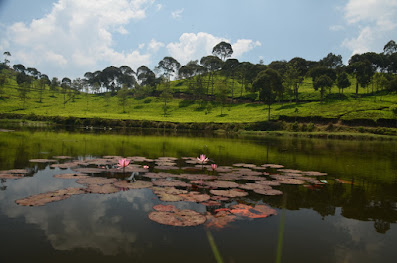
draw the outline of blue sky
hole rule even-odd
[[[12,53],[11,63],[34,67],[52,77],[82,77],[85,72],[100,70],[107,66],[113,65],[118,66],[127,65],[135,69],[143,64],[153,69],[164,56],[173,56],[182,64],[211,54],[212,47],[221,41],[225,40],[231,43],[235,52],[232,56],[242,61],[257,63],[262,58],[266,64],[276,60],[289,60],[296,56],[311,60],[318,60],[324,57],[330,52],[341,55],[346,63],[352,54],[370,51],[381,52],[386,43],[397,36],[397,0],[282,0],[278,1],[258,0],[204,0],[196,1],[174,0],[56,0],[0,0],[0,52],[8,51]]]

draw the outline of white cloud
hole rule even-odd
[[[180,19],[182,16],[182,14],[184,11],[183,7],[182,9],[177,10],[171,13],[172,18],[176,19]]]
[[[148,46],[148,50],[153,52],[157,52],[160,48],[165,46],[165,44],[161,42],[158,42],[154,39],[152,39]]]
[[[329,30],[337,32],[337,31],[341,31],[345,29],[345,27],[341,25],[333,25],[329,27]]]
[[[222,41],[225,41],[231,43],[231,41],[225,38],[213,36],[213,35],[208,33],[202,32],[196,33],[183,33],[179,39],[179,42],[168,43],[167,47],[169,54],[176,59],[182,64],[186,64],[188,62],[192,60],[196,60],[201,58],[212,54],[212,50],[214,46]],[[233,51],[234,49],[233,57],[239,58],[245,53],[251,50],[256,47],[261,45],[260,41],[255,41],[247,39],[239,39],[232,45]]]
[[[156,11],[160,11],[163,7],[161,4],[157,4],[156,7]]]
[[[397,1],[393,0],[349,0],[343,10],[348,26],[355,27],[358,32],[358,36],[343,41],[342,46],[346,47],[352,51],[352,54],[360,53],[368,51],[382,51],[383,46],[390,40],[391,36],[397,35]]]
[[[360,32],[359,36],[355,38],[347,39],[343,40],[342,46],[347,48],[352,51],[352,55],[355,54],[361,54],[367,52],[371,50],[369,46],[374,40],[375,37],[377,33],[372,31],[374,30],[370,27],[364,27]]]
[[[248,39],[238,39],[236,43],[232,44],[233,51],[233,57],[239,58],[240,57],[245,53],[251,50],[256,47],[261,46],[261,44],[259,41],[255,41]]]
[[[125,27],[132,21],[146,18],[146,9],[153,4],[155,0],[130,0],[108,1],[87,0],[83,1],[77,0],[59,0],[53,7],[51,11],[42,18],[33,20],[30,24],[19,22],[8,27],[6,33],[13,57],[17,62],[38,68],[42,72],[66,75],[73,77],[84,74],[84,72],[96,69],[101,65],[111,63],[116,66],[121,65],[128,65],[132,67],[136,67],[150,62],[150,55],[141,53],[137,50],[129,52],[119,52],[114,49],[113,33],[129,34]]]

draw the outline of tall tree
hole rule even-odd
[[[333,81],[328,75],[324,74],[325,75],[321,75],[315,78],[313,82],[313,86],[316,91],[319,90],[320,90],[320,94],[321,98],[320,103],[322,103],[326,88],[330,89],[332,86],[334,82]]]
[[[397,45],[395,41],[394,40],[390,40],[384,47],[383,52],[386,55],[392,55],[392,54],[397,52]]]
[[[328,55],[319,61],[319,63],[322,67],[323,66],[335,69],[339,67],[343,66],[342,57],[341,55],[336,55],[332,53],[329,53]]]
[[[336,86],[337,86],[339,90],[339,94],[340,94],[342,90],[342,95],[344,89],[350,87],[351,83],[346,72],[340,72],[342,73],[338,74],[336,81]]]
[[[9,51],[6,51],[3,53],[4,57],[4,65],[8,67],[8,65],[10,62],[8,58],[12,55],[11,54]]]
[[[223,115],[223,109],[225,105],[227,102],[229,92],[229,88],[225,80],[222,80],[218,85],[218,89],[216,95],[216,100],[220,103],[221,107],[221,118]]]
[[[348,73],[355,76],[356,80],[356,98],[358,98],[358,91],[359,85],[362,87],[367,87],[369,84],[372,77],[374,73],[374,69],[371,63],[372,62],[369,62],[367,58],[361,55],[356,54],[350,58],[348,67],[347,68]]]
[[[13,69],[19,73],[25,73],[26,67],[21,64],[16,64],[18,65],[14,65],[13,68]]]
[[[126,113],[125,108],[127,101],[129,92],[128,88],[126,84],[124,84],[121,89],[117,92],[117,95],[120,106],[122,106],[123,110],[123,113]]]
[[[233,54],[233,49],[230,43],[228,43],[224,41],[222,41],[213,47],[212,53],[213,55],[219,57],[223,62]]]
[[[253,83],[253,87],[255,91],[259,91],[259,99],[264,103],[268,105],[268,121],[270,121],[270,116],[271,106],[275,101],[277,97],[283,90],[282,78],[279,72],[273,69],[266,69],[258,74]]]
[[[27,96],[30,91],[30,86],[32,81],[31,77],[30,77],[24,73],[18,73],[16,77],[16,79],[18,86],[18,96],[23,103],[23,109],[25,109],[25,104],[28,97],[29,96]]]
[[[232,102],[233,104],[234,96],[234,90],[236,73],[240,64],[239,65],[239,61],[236,59],[228,59],[223,65],[222,70],[224,73],[226,77],[226,82],[227,84],[230,79],[232,82],[232,84],[230,88],[232,98]]]
[[[51,81],[50,88],[51,92],[52,90],[52,95],[50,96],[55,97],[55,94],[60,84],[58,79],[57,77],[53,77]]]
[[[206,70],[208,75],[207,90],[207,96],[209,93],[209,88],[211,84],[211,93],[213,96],[214,92],[214,78],[215,72],[221,69],[222,67],[222,60],[215,56],[208,56],[201,58],[200,63]]]
[[[287,63],[287,69],[283,75],[284,85],[285,88],[291,91],[291,92],[295,98],[296,103],[300,102],[299,101],[299,88],[302,83],[304,79],[304,75],[302,69],[297,65],[299,64],[295,61]]]
[[[38,88],[39,98],[39,102],[41,103],[42,101],[43,93],[45,89],[46,85],[47,85],[51,83],[47,75],[43,74],[40,77]]]
[[[179,62],[175,59],[171,57],[165,57],[160,61],[159,61],[158,65],[156,68],[161,71],[162,71],[162,73],[167,80],[170,81],[171,76],[177,74],[179,69],[181,66]]]
[[[64,108],[68,100],[66,100],[66,95],[69,90],[71,86],[71,80],[68,78],[66,77],[62,79],[61,84],[61,91],[63,95],[64,99],[64,103],[63,101],[64,106]]]

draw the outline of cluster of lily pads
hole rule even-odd
[[[260,195],[271,196],[284,194],[277,187],[283,184],[304,185],[308,188],[322,186],[326,182],[317,178],[326,175],[325,173],[287,169],[277,164],[264,164],[259,166],[254,164],[238,163],[228,166],[219,166],[211,162],[204,154],[199,157],[184,157],[180,158],[170,157],[161,157],[154,159],[138,156],[124,158],[120,156],[105,156],[101,158],[82,160],[75,160],[69,156],[55,156],[51,159],[33,159],[29,162],[50,164],[50,168],[69,169],[73,172],[57,174],[53,177],[60,179],[74,179],[82,187],[72,187],[31,196],[16,201],[17,205],[30,206],[41,206],[51,202],[67,199],[73,195],[86,194],[108,194],[135,189],[149,188],[163,202],[176,202],[181,201],[198,203],[209,208],[205,214],[190,210],[180,210],[172,205],[155,205],[149,215],[150,219],[161,224],[176,226],[194,226],[205,223],[209,227],[221,228],[233,221],[243,218],[262,218],[277,214],[275,210],[263,204],[250,205],[244,198],[252,192]],[[23,169],[0,171],[0,178],[7,179],[20,179],[25,177],[30,171]]]

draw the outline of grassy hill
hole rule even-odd
[[[20,98],[15,77],[11,77],[3,87],[0,96],[0,113],[19,114],[33,114],[41,116],[53,116],[87,118],[96,118],[130,120],[165,121],[169,122],[230,123],[238,123],[261,122],[267,120],[267,106],[257,101],[238,103],[228,103],[224,108],[217,102],[213,98],[202,102],[191,100],[188,95],[182,99],[175,98],[167,103],[167,113],[164,117],[163,102],[160,97],[148,97],[141,99],[128,97],[125,106],[125,112],[120,104],[117,96],[107,96],[103,94],[89,94],[83,93],[77,94],[73,100],[59,91],[53,93],[47,86],[42,95],[42,102],[39,102],[40,94],[37,89],[29,92],[25,104]],[[305,79],[304,84],[299,88],[301,103],[290,102],[287,95],[283,103],[274,103],[271,108],[271,120],[285,119],[296,120],[311,120],[312,117],[344,121],[355,120],[370,120],[375,122],[382,119],[392,120],[396,117],[391,110],[391,106],[397,103],[397,94],[388,94],[384,91],[376,95],[366,92],[372,92],[362,89],[360,90],[361,96],[358,100],[354,98],[355,87],[352,79],[352,86],[344,90],[343,100],[335,99],[338,95],[338,89],[334,86],[324,103],[320,103],[320,94],[312,88],[311,79]],[[171,83],[171,88],[177,93],[190,94],[186,80],[178,80]],[[235,96],[240,96],[241,84],[236,81],[235,86]],[[254,97],[257,95],[243,90],[243,98]],[[68,101],[64,104],[65,97]]]

